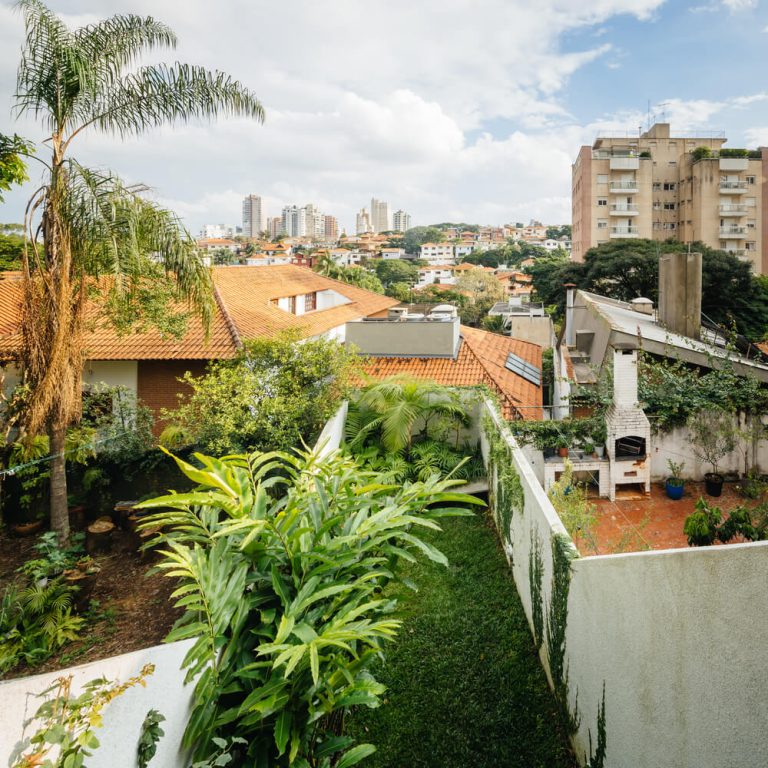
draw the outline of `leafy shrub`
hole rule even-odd
[[[234,360],[213,362],[204,376],[196,377],[189,374],[184,379],[192,393],[178,409],[162,414],[175,428],[175,436],[184,435],[205,452],[220,454],[258,449],[265,450],[311,442],[325,422],[336,410],[358,365],[357,355],[337,342],[320,339],[307,340],[299,344],[297,334],[286,334],[274,339],[264,339],[248,342],[239,357]]]
[[[686,518],[683,529],[690,546],[707,546],[712,544],[717,537],[718,526],[722,519],[722,511],[717,506],[709,506],[705,499],[700,498],[696,503],[694,512]]]
[[[201,470],[177,458],[182,473],[200,485],[191,493],[173,494],[142,503],[140,507],[164,510],[148,516],[144,528],[163,527],[161,569],[180,582],[172,597],[186,611],[167,640],[196,639],[184,661],[189,681],[195,679],[193,708],[183,741],[193,752],[193,759],[208,765],[215,754],[230,755],[236,764],[328,768],[354,765],[374,750],[373,745],[355,745],[342,734],[344,713],[353,706],[379,706],[384,689],[371,675],[370,664],[394,638],[401,623],[393,615],[397,600],[382,598],[381,591],[398,573],[397,562],[423,555],[439,564],[448,562],[440,552],[417,535],[420,528],[440,529],[436,520],[442,516],[472,514],[455,506],[481,502],[450,490],[457,482],[430,480],[403,486],[385,484],[379,475],[362,471],[354,461],[335,452],[321,459],[313,453],[256,453],[216,459],[196,453]]]
[[[711,148],[706,146],[697,146],[692,152],[692,158],[694,162],[703,159],[707,158],[711,158],[713,155]]]

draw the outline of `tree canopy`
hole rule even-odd
[[[442,230],[434,226],[421,226],[414,227],[406,231],[403,236],[406,252],[411,254],[415,254],[419,253],[421,245],[428,242],[440,242],[445,239]]]
[[[393,283],[406,283],[412,285],[418,280],[418,267],[407,261],[399,259],[389,260],[380,259],[374,262],[374,268],[377,276],[385,288],[389,287]]]
[[[673,241],[661,242],[644,239],[612,241],[588,250],[583,263],[573,262],[559,255],[547,256],[526,269],[532,277],[537,298],[548,305],[556,305],[562,312],[565,297],[564,284],[572,282],[582,289],[623,301],[642,296],[658,302],[658,259],[664,253],[695,251],[702,253],[702,312],[717,323],[728,326],[735,325],[737,331],[751,339],[762,339],[768,330],[768,295],[764,281],[753,276],[751,265],[735,256],[697,242],[690,245]]]

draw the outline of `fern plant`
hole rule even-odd
[[[193,752],[193,760],[206,764],[224,744],[231,745],[234,764],[307,768],[351,767],[375,750],[371,744],[355,745],[343,733],[343,714],[354,706],[378,707],[385,688],[370,674],[371,663],[397,635],[396,600],[382,596],[382,590],[397,574],[397,562],[422,556],[446,565],[445,556],[418,536],[419,529],[438,529],[440,516],[471,514],[465,505],[482,503],[452,490],[458,481],[431,478],[424,483],[388,484],[381,474],[361,470],[354,460],[336,452],[322,458],[312,452],[274,452],[213,458],[197,454],[201,469],[175,458],[180,470],[199,486],[190,493],[172,494],[142,503],[140,508],[161,510],[142,523],[147,530],[162,526],[160,569],[180,582],[172,597],[185,612],[167,640],[195,639],[184,661],[188,681],[195,680],[193,707],[183,741]]]

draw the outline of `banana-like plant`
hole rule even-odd
[[[200,469],[176,457],[177,466],[199,487],[188,493],[171,494],[141,503],[140,508],[161,510],[147,517],[144,528],[163,528],[158,540],[164,559],[158,567],[180,582],[172,597],[185,612],[167,640],[196,639],[184,661],[189,681],[195,680],[194,705],[183,740],[198,761],[216,755],[217,744],[233,741],[242,765],[350,768],[375,750],[371,744],[356,744],[342,733],[344,713],[354,706],[378,707],[384,687],[373,678],[369,666],[398,632],[397,601],[381,591],[398,574],[398,562],[424,556],[437,563],[448,564],[444,555],[418,535],[423,529],[439,529],[439,517],[471,514],[466,505],[483,503],[452,490],[458,481],[431,478],[424,482],[388,485],[376,473],[363,471],[354,460],[335,451],[322,458],[313,452],[274,452],[213,458],[197,454]]]

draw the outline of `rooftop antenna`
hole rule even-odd
[[[651,102],[650,97],[647,102],[647,111],[648,129],[650,129],[651,125]]]

